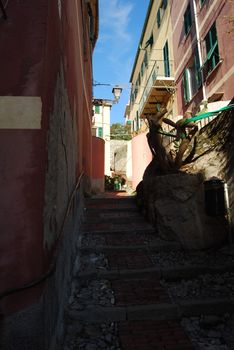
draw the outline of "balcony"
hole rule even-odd
[[[158,103],[163,106],[166,105],[170,97],[174,92],[175,90],[173,65],[173,61],[156,60],[151,69],[152,70],[148,69],[149,75],[139,103],[139,107],[138,111],[139,115],[143,118],[147,117],[147,115],[153,115],[157,113],[156,104]]]

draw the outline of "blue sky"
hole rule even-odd
[[[120,85],[123,89],[122,95],[118,104],[113,105],[111,113],[111,123],[119,122],[124,124],[124,115],[125,107],[129,99],[130,90],[130,86],[129,82],[131,73],[145,18],[149,2],[149,0],[99,0],[99,35],[94,52],[93,61],[93,77],[95,82],[106,84],[111,84],[111,86],[94,86],[94,98],[113,99],[112,91],[113,85]]]

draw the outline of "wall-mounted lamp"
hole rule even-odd
[[[115,100],[114,99],[113,103],[118,103],[119,99],[120,99],[120,95],[121,95],[123,89],[117,85],[118,86],[115,86],[112,90],[112,92],[114,96]]]

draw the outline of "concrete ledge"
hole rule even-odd
[[[198,316],[202,314],[214,314],[218,315],[223,314],[227,312],[233,312],[234,310],[234,303],[231,299],[225,298],[213,298],[215,299],[203,300],[199,300],[193,301],[189,300],[183,301],[179,301],[177,304],[179,308],[181,317],[185,317]]]
[[[133,306],[127,307],[127,319],[130,320],[170,320],[179,319],[179,309],[177,305],[170,304],[164,303],[166,304],[151,305]]]
[[[127,251],[146,250],[146,248],[148,253],[149,249],[152,253],[153,251],[164,252],[177,250],[181,250],[183,248],[178,244],[169,244],[161,245],[155,244],[147,243],[143,245],[115,245],[101,246],[103,245],[96,246],[84,247],[80,245],[79,245],[78,249],[81,251],[86,252],[102,252],[115,251],[122,250],[126,252]]]
[[[156,268],[145,268],[147,269],[126,270],[110,270],[112,271],[106,270],[90,270],[86,272],[78,273],[78,278],[88,280],[100,278],[101,279],[107,279],[112,280],[128,278],[131,279],[138,278],[145,279],[150,277],[151,278],[161,279],[161,274],[160,269]]]
[[[190,266],[177,268],[171,267],[173,268],[161,268],[161,272],[162,278],[168,281],[175,281],[181,279],[190,279],[197,276],[201,274],[212,273],[210,274],[225,272],[230,272],[234,271],[234,264],[228,264],[230,265],[216,266],[218,267],[212,266],[214,267],[204,266]]]
[[[121,229],[112,229],[112,228],[108,230],[101,229],[99,230],[93,230],[82,229],[82,234],[103,234],[101,235],[116,234],[129,233],[129,234],[133,233],[151,234],[155,234],[156,230],[157,229],[151,228],[137,228],[131,227],[133,228]]]
[[[91,307],[83,311],[72,311],[68,312],[68,317],[73,320],[78,320],[87,322],[91,322],[116,321],[123,321],[127,320],[126,308],[122,307]]]
[[[114,306],[110,307],[93,306],[89,307],[85,310],[73,310],[67,311],[67,317],[73,320],[77,320],[85,322],[101,322],[105,321],[114,322],[129,320],[178,320],[184,317],[189,317],[213,314],[220,315],[225,313],[234,311],[234,300],[221,298],[219,299],[202,300],[190,301],[192,300],[183,301],[173,304],[167,303],[143,305],[138,305],[123,307]]]

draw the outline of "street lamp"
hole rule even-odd
[[[120,95],[121,95],[123,89],[117,85],[118,86],[115,86],[112,90],[112,92],[114,96],[115,100],[114,99],[113,103],[118,103],[119,99],[120,99]]]

